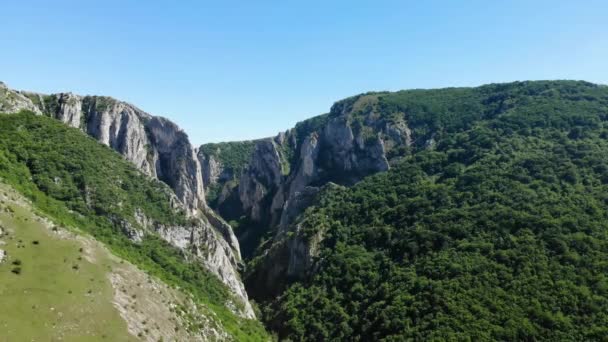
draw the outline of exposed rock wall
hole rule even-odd
[[[350,185],[371,174],[390,169],[388,152],[396,148],[412,145],[412,134],[403,116],[394,116],[389,121],[379,117],[377,110],[377,94],[356,96],[336,103],[328,114],[305,121],[294,128],[275,137],[255,141],[249,159],[239,176],[227,173],[232,171],[222,165],[221,159],[193,148],[184,132],[168,120],[150,115],[129,104],[105,97],[87,96],[83,97],[68,93],[47,96],[38,94],[16,92],[13,98],[12,110],[27,109],[46,114],[82,130],[120,153],[143,172],[164,182],[172,188],[178,201],[193,215],[197,215],[202,222],[197,228],[175,227],[155,227],[161,235],[177,246],[195,251],[204,263],[238,294],[246,298],[236,271],[240,259],[239,244],[230,226],[208,208],[205,199],[205,189],[213,185],[220,185],[215,207],[223,214],[229,213],[230,219],[246,218],[247,223],[255,225],[257,232],[241,231],[239,237],[242,243],[255,246],[259,241],[247,241],[252,237],[257,240],[269,232],[275,236],[262,254],[264,266],[257,270],[254,279],[256,286],[277,287],[270,285],[304,272],[312,265],[313,245],[297,234],[296,218],[313,203],[313,199],[322,186],[330,182],[346,185]],[[127,227],[136,240],[139,233]],[[239,185],[221,186],[230,181]]]
[[[2,82],[0,82],[0,112],[5,113],[11,113],[18,112],[22,110],[29,110],[39,114],[41,113],[40,109],[26,96],[18,92],[16,92],[10,89]]]
[[[203,181],[206,191],[209,186],[216,184],[220,179],[220,178],[226,170],[223,166],[221,162],[217,160],[215,156],[205,154],[199,151],[198,154],[198,158],[201,165],[203,178]],[[227,179],[230,175],[223,176]]]
[[[130,104],[107,97],[93,96],[81,96],[70,93],[48,95],[10,90],[2,84],[0,88],[0,110],[8,113],[26,110],[50,116],[82,131],[118,152],[144,173],[165,182],[173,191],[175,195],[174,205],[183,207],[192,216],[192,223],[189,227],[177,226],[166,227],[147,221],[144,217],[140,217],[140,226],[145,229],[155,231],[166,240],[178,247],[192,252],[208,269],[214,273],[229,287],[239,300],[243,302],[241,314],[246,317],[253,318],[254,314],[238,272],[240,261],[240,249],[239,244],[230,226],[208,208],[205,201],[203,179],[197,152],[190,143],[186,134],[176,125],[167,119],[150,115]],[[122,225],[124,232],[135,241],[141,240],[144,234],[142,230],[129,224],[116,222]]]
[[[306,273],[315,254],[313,250],[323,236],[318,236],[308,239],[298,234],[298,226],[294,221],[304,210],[314,203],[315,196],[325,184],[332,182],[345,185],[351,185],[369,175],[390,169],[387,153],[391,148],[412,145],[411,132],[404,119],[389,122],[379,119],[375,110],[375,97],[363,96],[336,103],[329,114],[318,118],[321,123],[311,128],[306,128],[306,123],[272,139],[266,139],[257,143],[249,164],[241,175],[238,190],[242,211],[250,220],[261,225],[274,236],[269,246],[258,257],[258,261],[248,273],[247,286],[257,298],[277,293],[288,279],[294,279]],[[283,151],[290,151],[294,157],[288,158]],[[289,172],[284,172],[287,164]]]
[[[355,120],[352,108],[345,108],[343,104],[337,103],[322,125],[303,134],[295,128],[272,139],[266,139],[258,142],[252,155],[248,166],[241,175],[238,189],[243,211],[254,221],[268,220],[270,226],[286,228],[297,214],[290,210],[291,203],[297,200],[298,194],[308,187],[317,188],[329,182],[350,185],[371,174],[388,170],[387,146],[391,147],[411,144],[411,133],[405,122],[394,123],[376,122],[370,119],[362,128]],[[290,149],[297,157],[287,161],[281,151]],[[363,112],[364,120],[374,115],[374,110],[371,106],[368,112]],[[284,164],[289,164],[290,173],[283,174]]]
[[[265,139],[257,142],[249,164],[243,173],[240,179],[238,188],[239,198],[242,204],[242,208],[253,221],[262,221],[269,216],[269,201],[281,185],[283,178],[281,166],[281,158],[277,144],[273,139]]]

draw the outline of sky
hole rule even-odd
[[[183,128],[195,144],[267,137],[290,128],[306,118],[328,112],[334,101],[363,92],[373,91],[479,85],[489,83],[539,79],[580,79],[608,85],[608,1],[529,1],[381,1],[315,1],[132,1],[128,0],[80,1],[6,1],[2,4],[2,30],[0,41],[0,79],[12,88],[48,93],[71,91],[78,94],[107,95],[129,102],[150,113],[170,118]]]

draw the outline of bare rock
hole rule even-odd
[[[254,315],[238,273],[240,260],[239,245],[230,226],[208,208],[205,200],[203,179],[199,159],[185,132],[172,122],[164,118],[151,115],[128,103],[104,96],[81,96],[70,93],[62,93],[50,95],[12,91],[3,84],[0,87],[0,112],[14,113],[24,109],[50,116],[72,127],[78,128],[103,144],[115,150],[146,175],[159,179],[168,185],[175,195],[171,197],[171,205],[177,210],[185,210],[195,223],[187,227],[172,227],[162,226],[150,221],[139,212],[135,213],[136,225],[129,222],[116,222],[133,242],[141,242],[147,231],[156,232],[167,241],[177,247],[193,253],[202,264],[221,279],[242,303],[244,308],[240,314],[251,319]]]

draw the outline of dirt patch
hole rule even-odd
[[[229,336],[224,330],[214,312],[204,306],[196,304],[191,297],[140,270],[135,266],[113,255],[104,245],[93,238],[74,229],[60,226],[42,215],[38,214],[29,201],[9,187],[0,182],[0,210],[11,220],[25,224],[33,224],[46,228],[48,236],[69,242],[78,242],[71,251],[74,255],[59,262],[73,265],[70,271],[80,275],[84,270],[83,266],[85,262],[103,267],[103,274],[109,281],[106,298],[102,292],[101,287],[93,292],[88,286],[81,291],[72,291],[72,285],[61,289],[70,299],[80,294],[87,301],[92,302],[106,300],[111,311],[118,312],[118,321],[124,321],[129,334],[141,340],[150,341],[219,341],[230,340]],[[61,310],[54,306],[46,310],[52,318],[63,322],[60,328],[68,334],[81,328],[79,318],[66,321],[65,314],[67,310],[90,310],[88,306],[73,307],[68,305]],[[11,226],[5,225],[0,218],[0,235],[3,242],[20,244],[31,250],[51,243],[41,238],[32,239],[32,244],[13,237],[16,231]],[[51,319],[45,319],[44,325],[52,324],[53,329],[57,329]],[[28,288],[22,288],[24,297],[30,297]],[[91,284],[97,284],[101,280],[90,277]],[[83,311],[77,318],[93,314]],[[34,304],[31,310],[40,310],[39,304]],[[4,247],[0,252],[0,260],[4,255]],[[27,208],[28,215],[23,215],[23,208]],[[90,337],[88,331],[82,333]],[[112,328],[100,322],[104,327]]]
[[[131,264],[124,262],[110,273],[109,277],[114,289],[114,304],[127,324],[130,333],[148,341],[210,341],[229,340],[228,336],[217,323],[213,313],[209,310],[196,304],[192,299],[141,271]]]

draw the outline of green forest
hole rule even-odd
[[[281,339],[325,341],[334,340],[374,341],[429,340],[524,340],[528,341],[603,340],[608,334],[608,87],[583,82],[560,81],[556,82],[520,82],[480,87],[378,93],[380,118],[404,115],[415,136],[435,139],[435,144],[425,147],[422,138],[395,160],[390,171],[368,177],[351,188],[338,187],[322,194],[314,207],[308,208],[299,221],[301,235],[310,237],[321,231],[324,239],[312,273],[306,279],[293,283],[276,299],[265,305],[264,318],[270,328],[278,332]]]
[[[406,121],[413,137],[410,145],[386,147],[391,170],[366,177],[352,186],[332,171],[330,181],[348,186],[324,186],[311,207],[296,219],[286,238],[321,239],[320,250],[309,273],[297,279],[287,279],[287,288],[275,297],[258,298],[263,323],[238,318],[224,306],[231,294],[214,275],[151,232],[139,244],[130,241],[121,226],[138,224],[134,214],[138,209],[157,223],[191,225],[196,223],[170,206],[171,190],[163,183],[145,176],[113,150],[53,119],[26,112],[0,116],[0,179],[28,197],[36,207],[59,225],[81,229],[107,245],[115,253],[173,286],[193,294],[195,300],[211,308],[235,340],[267,340],[271,331],[279,340],[300,341],[504,340],[580,341],[605,339],[608,334],[608,87],[578,81],[539,81],[489,85],[480,87],[369,93],[338,102],[330,112],[295,125],[296,143],[281,150],[293,171],[299,163],[297,146],[305,137],[319,131],[336,115],[344,115],[355,131],[378,133],[386,123]],[[201,152],[215,157],[229,169],[234,183],[254,149],[254,142],[203,145]],[[248,246],[259,260],[265,246]],[[245,271],[264,265],[250,262]],[[245,227],[234,227],[238,234]]]
[[[77,129],[68,127],[57,120],[27,112],[16,114],[0,114],[0,178],[30,199],[37,208],[60,225],[78,229],[88,233],[107,245],[113,252],[136,265],[145,271],[158,277],[170,285],[181,288],[192,294],[197,301],[211,308],[229,333],[236,339],[263,340],[268,337],[260,322],[239,318],[224,306],[231,295],[219,279],[190,257],[152,232],[146,233],[141,243],[132,242],[121,228],[125,223],[138,227],[135,217],[136,209],[141,210],[147,217],[161,224],[194,225],[185,214],[172,208],[170,202],[171,190],[163,183],[145,176],[113,150],[89,137]]]

